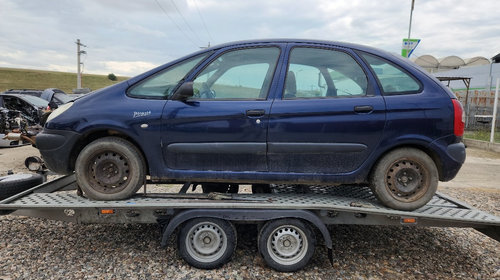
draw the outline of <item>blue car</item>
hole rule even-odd
[[[368,184],[381,203],[394,209],[413,210],[426,204],[436,191],[439,180],[448,181],[455,177],[465,159],[465,149],[462,138],[464,128],[462,107],[453,94],[437,80],[406,59],[369,47],[339,42],[304,40],[256,40],[229,43],[206,49],[168,63],[116,85],[102,89],[61,106],[50,115],[42,133],[37,136],[37,146],[50,169],[61,174],[76,173],[77,182],[89,198],[99,200],[114,200],[129,198],[144,184],[148,175],[151,181],[160,183],[187,182],[202,182],[205,191],[237,191],[238,183],[253,184],[255,192],[269,191],[269,184]]]

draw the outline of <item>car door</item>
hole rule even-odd
[[[276,98],[271,110],[268,138],[268,164],[271,172],[339,174],[353,172],[365,161],[379,143],[385,124],[385,104],[382,96],[375,93],[372,79],[367,75],[364,67],[360,65],[353,54],[347,50],[306,46],[291,47],[282,94]]]
[[[164,108],[162,142],[164,160],[169,170],[226,171],[267,171],[266,152],[266,142],[269,112],[272,101],[268,96],[281,52],[279,46],[269,47],[251,47],[225,50],[210,62],[192,78],[194,90],[194,96],[186,101],[170,100]]]

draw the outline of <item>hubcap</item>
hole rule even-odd
[[[221,257],[227,248],[227,237],[225,233],[217,224],[209,222],[203,222],[192,227],[189,232],[185,241],[187,250],[191,257],[201,262],[211,262],[215,261]]]
[[[430,182],[428,172],[420,163],[411,160],[406,159],[395,162],[388,170],[386,178],[386,186],[395,198],[401,201],[410,202],[416,200],[423,196],[429,187]]]
[[[287,225],[276,228],[273,232],[269,237],[267,242],[268,250],[272,259],[278,263],[285,265],[289,265],[294,264],[302,260],[306,253],[308,248],[308,243],[304,233],[301,229],[295,226],[291,225]]]

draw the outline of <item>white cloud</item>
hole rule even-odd
[[[182,15],[177,12],[170,0],[157,0],[166,12],[160,9],[155,1],[88,0],[56,1],[22,0],[0,0],[0,66],[25,67],[41,69],[68,69],[76,67],[76,50],[75,41],[78,37],[89,47],[85,49],[88,54],[84,59],[86,73],[113,73],[123,75],[135,75],[176,58],[198,50],[210,41],[211,45],[232,41],[256,38],[309,38],[353,42],[381,48],[399,54],[402,38],[407,37],[410,6],[411,1],[391,0],[315,0],[305,1],[283,0],[173,0]],[[431,54],[439,57],[452,54],[467,57],[479,55],[490,57],[499,52],[500,28],[496,14],[491,12],[497,8],[499,1],[489,0],[476,1],[468,0],[416,0],[412,28],[412,37],[423,39],[414,54]],[[184,23],[185,19],[194,32]]]

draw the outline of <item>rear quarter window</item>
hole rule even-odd
[[[387,95],[408,94],[414,94],[422,91],[422,83],[401,67],[377,56],[365,53],[361,53],[361,55],[370,66],[377,77],[383,93]]]

